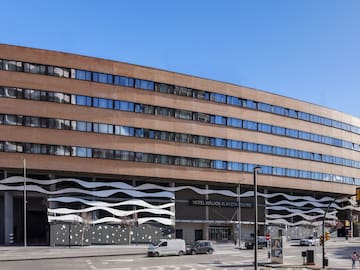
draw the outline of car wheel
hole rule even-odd
[[[183,250],[182,252],[181,250],[178,254],[179,256],[183,256],[184,254]]]
[[[196,255],[196,251],[194,250],[192,250],[191,253],[192,255]]]
[[[209,249],[207,252],[208,254],[212,254],[214,250],[213,249]]]
[[[157,252],[155,252],[154,255],[154,257],[159,257],[159,253]]]

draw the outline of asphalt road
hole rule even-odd
[[[58,270],[72,269],[81,270],[178,270],[217,270],[254,269],[253,262],[254,254],[254,250],[240,250],[236,249],[232,246],[220,247],[215,246],[216,250],[214,254],[210,255],[198,255],[174,256],[154,258],[150,258],[145,255],[104,256],[94,257],[72,258],[54,259],[32,260],[0,262],[0,270],[47,270],[51,269]],[[360,242],[351,242],[340,241],[336,242],[328,242],[326,246],[326,254],[329,259],[329,266],[335,269],[351,269],[351,263],[350,257],[353,250],[360,251]],[[321,254],[322,249],[320,246],[312,247],[301,247],[295,242],[291,242],[284,250],[288,265],[302,265],[301,251],[309,249],[314,250],[316,263],[321,266]],[[267,257],[268,251],[267,249],[258,250],[258,262],[265,263],[269,262]],[[357,269],[360,269],[360,264],[357,262]],[[306,266],[295,269],[306,269]],[[294,269],[289,266],[284,269]],[[263,270],[263,267],[258,268]]]

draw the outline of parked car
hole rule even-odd
[[[319,238],[318,238],[311,236],[307,238],[305,238],[300,240],[300,246],[313,246],[319,244],[320,242]]]
[[[187,254],[193,254],[191,255],[198,254],[211,254],[214,252],[214,248],[211,242],[206,240],[199,240],[194,243],[194,244],[187,248]]]
[[[263,249],[261,248],[267,247],[267,241],[265,237],[266,236],[259,236],[258,239],[258,249]],[[250,239],[245,241],[245,245],[246,249],[253,249],[254,247],[254,239]]]
[[[155,256],[155,257],[167,255],[177,255],[181,256],[185,254],[186,250],[185,241],[182,239],[161,239],[160,241],[149,245],[148,250],[148,256]]]

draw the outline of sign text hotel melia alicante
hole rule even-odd
[[[206,206],[225,207],[238,207],[238,202],[234,201],[227,201],[211,200],[193,199],[191,200],[189,200],[190,205],[201,206]],[[252,203],[244,203],[242,202],[240,203],[242,208],[252,208]]]

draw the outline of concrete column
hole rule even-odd
[[[209,237],[208,232],[208,227],[209,227],[208,223],[203,223],[203,238],[204,240],[208,240]],[[209,206],[205,206],[205,220],[208,222],[209,220]],[[208,200],[209,199],[209,195],[207,193],[205,196],[205,200]],[[205,185],[205,190],[208,190],[209,188],[209,186],[207,185]]]
[[[175,215],[173,216],[171,216],[172,221],[174,225],[174,229],[176,230],[176,196],[176,192],[174,192],[174,207],[173,205],[170,209],[171,212],[175,213]],[[170,183],[169,186],[171,187],[175,187],[175,183],[174,181]]]
[[[12,239],[14,239],[14,227],[13,198],[13,194],[9,191],[8,191],[4,193],[4,228],[5,226],[4,231],[5,245],[7,245],[12,244],[10,240],[10,236],[13,235]]]

